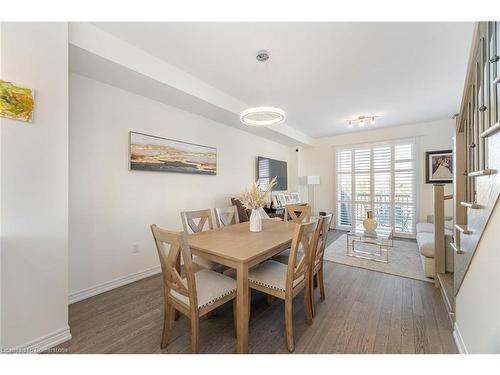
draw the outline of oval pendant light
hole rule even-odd
[[[279,108],[267,106],[262,106],[256,107],[249,108],[241,112],[240,116],[240,120],[243,124],[253,126],[268,126],[278,124],[284,122],[286,119],[286,115],[285,111]],[[260,62],[265,62],[269,60],[269,54],[266,50],[262,50],[257,52],[256,59]]]
[[[272,107],[255,107],[244,110],[240,115],[241,122],[247,125],[256,126],[267,126],[282,123],[286,118],[286,112],[278,108]]]

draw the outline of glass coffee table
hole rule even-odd
[[[393,231],[386,229],[376,229],[375,232],[366,232],[363,227],[357,227],[357,228],[347,233],[347,239],[346,248],[347,256],[371,260],[379,262],[388,263],[389,261],[389,251],[393,246]],[[359,249],[359,244],[364,244],[363,249]]]

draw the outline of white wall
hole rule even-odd
[[[479,243],[474,256],[456,299],[456,318],[455,333],[463,342],[465,351],[469,353],[500,353],[500,248],[498,238],[498,231],[500,227],[500,204],[497,203]]]
[[[2,117],[0,117],[0,348],[3,348],[2,342],[3,344],[2,325],[3,325],[2,316],[3,305],[2,298],[2,246],[1,235],[2,231],[1,212],[2,203],[1,196],[2,177],[1,168],[1,150],[2,128]],[[2,24],[0,21],[0,79],[2,76]]]
[[[155,267],[159,264],[149,227],[153,223],[172,230],[181,230],[180,211],[230,205],[229,196],[246,188],[256,176],[256,155],[289,161],[290,189],[296,188],[296,162],[290,148],[181,110],[75,74],[70,74],[70,291],[72,295],[120,278]],[[216,147],[218,154],[218,176],[137,171],[128,171],[128,134],[130,130]],[[133,253],[132,249],[135,244],[140,248],[139,253]]]
[[[299,153],[298,172],[299,176],[312,175],[321,175],[321,184],[316,187],[316,206],[318,210],[327,211],[335,211],[336,186],[335,169],[335,146],[339,146],[413,137],[417,138],[417,155],[419,162],[417,172],[418,189],[420,194],[419,205],[419,214],[420,220],[426,221],[426,215],[433,213],[432,198],[432,184],[425,184],[425,152],[452,148],[452,138],[454,134],[454,120],[444,120],[432,122],[361,131],[335,136],[316,139],[312,148],[301,148]],[[452,215],[453,209],[451,201],[446,202],[446,215]],[[446,194],[453,193],[452,184],[447,184],[445,188]]]
[[[56,337],[59,341],[69,338],[67,305],[68,205],[68,47],[67,23],[2,23],[1,28],[2,37],[1,56],[2,79],[33,88],[35,92],[34,122],[30,124],[3,118],[1,126],[1,249],[2,347],[7,348],[21,346],[31,342],[55,343]]]

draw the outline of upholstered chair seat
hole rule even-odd
[[[203,269],[194,274],[197,291],[198,307],[199,309],[213,304],[227,296],[236,292],[236,281],[229,277],[214,271]],[[189,298],[173,290],[170,291],[171,296],[188,306],[189,306]],[[183,284],[187,286],[187,282],[186,277],[182,279]]]
[[[286,288],[286,280],[288,267],[287,265],[276,261],[270,260],[250,269],[249,272],[249,280],[250,284],[255,284],[279,291],[285,292]],[[295,287],[304,280],[304,275],[302,275],[293,282],[293,287]]]

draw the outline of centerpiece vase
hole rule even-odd
[[[262,218],[259,209],[252,209],[252,211],[250,217],[250,222],[249,227],[251,232],[258,232],[262,231]]]

